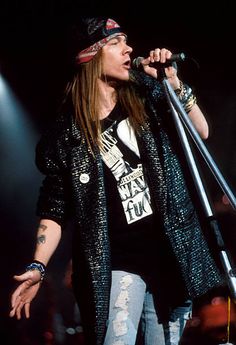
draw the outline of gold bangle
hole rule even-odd
[[[196,105],[197,99],[196,101],[196,96],[192,94],[188,99],[184,107],[184,108],[187,113],[191,111],[191,110],[194,105],[195,103]]]
[[[175,89],[174,91],[179,98],[181,98],[182,95],[183,97],[184,90],[184,86],[182,81],[180,80],[179,79],[180,84],[179,88]]]

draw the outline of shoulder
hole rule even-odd
[[[45,129],[41,135],[39,142],[37,144],[37,149],[39,149],[45,147],[52,147],[65,141],[70,131],[72,120],[71,116],[67,115],[69,114],[62,114],[58,115],[54,121],[49,124],[48,128]]]
[[[41,136],[36,146],[36,150],[35,160],[36,164],[40,170],[44,170],[44,166],[60,166],[66,164],[68,154],[73,146],[75,141],[79,142],[81,137],[79,129],[76,125],[74,118],[71,112],[64,112],[59,114],[56,118],[41,135]]]

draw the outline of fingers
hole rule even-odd
[[[12,308],[12,309],[9,314],[10,317],[14,317],[15,315],[15,308]]]
[[[19,301],[19,303],[16,303],[14,307],[12,309],[9,314],[10,317],[12,317],[16,316],[17,320],[20,320],[22,316],[22,310],[24,306],[24,311],[26,318],[29,318],[30,316],[30,303],[29,301],[23,302],[24,301]]]
[[[30,315],[29,311],[30,309],[30,302],[27,292],[28,286],[29,285],[25,282],[18,287],[12,295],[11,300],[11,304],[12,308],[9,315],[11,317],[17,316],[16,317],[18,320],[21,319],[21,314],[23,306],[24,308],[25,314],[28,319]]]
[[[11,304],[12,308],[9,314],[10,318],[16,316],[17,319],[20,319],[22,315],[22,308],[24,312],[27,319],[28,318],[30,317],[30,305],[32,301],[37,293],[40,287],[41,283],[40,281],[35,283],[32,279],[28,279],[20,284],[13,293],[11,299]]]
[[[30,302],[26,302],[24,306],[25,314],[26,318],[29,318],[30,316]]]
[[[161,48],[157,48],[155,49],[150,51],[149,53],[149,57],[146,58],[142,60],[142,63],[143,67],[149,66],[150,62],[151,63],[157,62],[164,63],[169,59],[171,58],[172,52],[169,50],[165,48],[159,49]]]
[[[23,307],[24,304],[21,302],[16,309],[16,314],[17,320],[20,320],[21,318],[21,311]]]
[[[163,72],[161,69],[161,65],[159,66],[155,64],[158,63],[165,63],[171,58],[172,52],[169,50],[165,48],[158,48],[154,49],[149,52],[149,57],[145,58],[141,62],[144,72],[153,77],[157,79],[160,75],[162,78]],[[177,71],[171,64],[169,65],[163,66],[165,69],[165,74],[168,79],[173,77],[174,81],[173,84],[177,84],[178,79],[175,83],[175,79],[177,76]]]
[[[24,304],[28,299],[26,295],[26,294],[31,286],[35,284],[32,278],[33,278],[33,272],[27,272],[19,276],[14,276],[14,279],[19,281],[23,281],[16,289],[13,293],[11,297],[11,304],[12,308],[18,308],[21,303],[23,303]]]
[[[161,48],[157,48],[151,51],[150,52],[150,62],[154,63],[157,62],[165,64],[164,67],[164,71],[165,75],[168,79],[173,89],[175,89],[179,87],[179,80],[177,74],[177,70],[176,65],[171,64],[168,64],[169,60],[171,59],[172,53],[171,51],[165,48],[159,49]],[[160,69],[158,67],[157,69],[157,77],[158,77],[160,73]],[[160,74],[163,75],[163,74],[164,73]]]
[[[19,301],[16,303],[15,303],[10,312],[9,316],[12,317],[16,316],[16,317],[18,320],[21,319],[21,311],[24,304],[25,303],[23,303]]]
[[[169,50],[165,48],[159,49],[161,48],[157,48],[155,49],[150,51],[149,55],[150,57],[150,62],[158,62],[165,63],[166,61],[167,60],[171,58],[172,52]]]
[[[23,284],[19,285],[12,295],[11,300],[11,306],[14,307],[19,299],[21,295],[21,294],[24,290],[25,288],[26,290],[26,285],[25,283],[21,283]]]

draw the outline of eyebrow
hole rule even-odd
[[[126,41],[127,41],[127,35],[123,34],[119,35],[117,35],[117,36],[109,40],[108,42],[112,41],[116,39],[120,41],[123,39]]]

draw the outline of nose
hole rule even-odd
[[[124,54],[129,54],[129,56],[132,52],[133,50],[134,49],[125,43],[124,51],[123,49]]]
[[[128,45],[127,48],[128,46],[129,54],[132,53],[133,49],[133,48]]]

